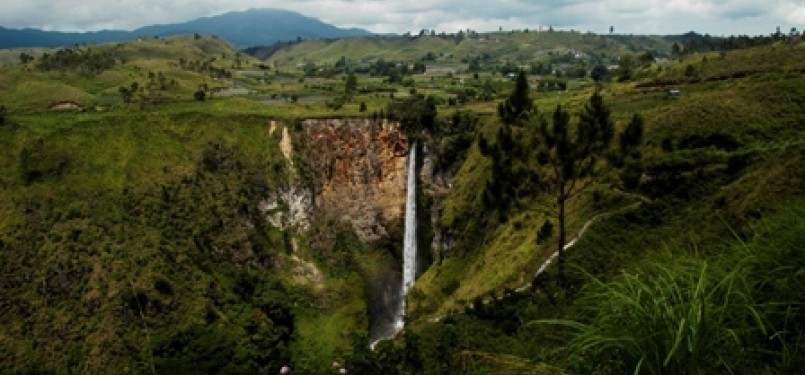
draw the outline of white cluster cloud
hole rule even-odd
[[[469,28],[480,31],[549,27],[606,33],[612,25],[617,33],[652,34],[684,33],[691,30],[718,35],[772,33],[778,25],[784,30],[805,27],[805,4],[800,0],[498,0],[432,0],[425,2],[406,0],[299,0],[292,2],[276,0],[175,0],[167,2],[162,0],[7,0],[0,15],[0,26],[15,28],[34,27],[49,30],[84,31],[107,29],[132,29],[150,24],[182,22],[200,17],[253,8],[282,8],[299,12],[342,27],[358,27],[381,33],[416,32],[423,29],[451,32]]]

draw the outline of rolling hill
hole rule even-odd
[[[376,36],[333,40],[311,40],[298,43],[283,43],[273,46],[250,48],[246,52],[260,59],[268,61],[277,66],[293,66],[300,63],[333,64],[343,57],[358,64],[381,59],[399,61],[424,61],[429,65],[438,63],[447,64],[465,64],[475,58],[482,64],[490,63],[499,64],[509,63],[520,64],[538,61],[572,61],[579,58],[595,61],[616,63],[618,57],[628,53],[642,53],[649,50],[654,56],[667,56],[674,42],[681,42],[683,36],[676,35],[660,36],[601,35],[571,31],[511,31],[488,33],[424,35],[420,36]]]

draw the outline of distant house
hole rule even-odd
[[[575,59],[583,59],[588,57],[588,54],[582,51],[572,50],[570,51]]]
[[[74,110],[79,111],[83,111],[85,107],[81,104],[73,101],[59,101],[50,105],[49,108],[50,110],[59,111]]]
[[[680,90],[678,89],[669,89],[668,92],[668,97],[671,98],[679,98],[680,94]]]

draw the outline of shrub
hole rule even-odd
[[[436,102],[433,97],[418,94],[407,97],[406,99],[394,100],[388,104],[387,111],[389,119],[400,121],[403,128],[409,134],[416,134],[424,130],[433,131],[437,113]]]
[[[684,73],[686,77],[691,77],[695,76],[696,72],[695,68],[691,65],[687,65]]]
[[[550,221],[546,219],[542,226],[540,228],[537,234],[537,243],[539,244],[550,238],[553,234],[553,225]]]

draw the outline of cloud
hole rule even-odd
[[[406,0],[299,0],[292,2],[276,0],[176,0],[167,2],[162,0],[11,0],[5,2],[0,17],[0,25],[13,28],[34,27],[56,30],[83,31],[106,29],[131,29],[150,24],[182,22],[200,17],[253,8],[286,8],[343,27],[360,27],[379,33],[414,31],[429,29],[450,32],[468,28],[480,31],[531,28],[552,26],[559,28],[606,33],[612,25],[617,32],[641,34],[650,33],[680,33],[692,30],[718,35],[771,33],[777,25],[783,28],[802,27],[805,22],[805,5],[799,0],[498,0],[432,0],[425,2]]]
[[[777,15],[793,27],[805,28],[805,6],[791,3],[777,9]]]

